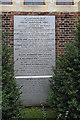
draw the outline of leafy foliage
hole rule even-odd
[[[49,101],[51,105],[52,108],[53,106],[53,109],[56,109],[58,113],[57,118],[57,119],[68,120],[80,119],[80,19],[77,25],[77,31],[75,32],[76,34],[76,40],[74,42],[70,43],[67,44],[65,50],[65,55],[61,54],[57,61],[57,70],[56,68],[52,71],[54,71],[54,74],[50,81],[51,85],[51,91],[49,97]]]
[[[2,116],[2,39],[1,41],[2,37],[2,33],[1,30],[0,31],[0,120],[1,120]],[[0,30],[1,28],[2,26],[2,22],[0,21]]]
[[[11,49],[12,48],[8,47],[7,43],[3,42],[2,53],[2,90],[3,88],[2,97],[3,101],[2,102],[2,119],[5,120],[7,119],[10,120],[14,118],[17,120],[20,119],[21,115],[20,111],[21,111],[20,103],[21,103],[19,99],[20,97],[20,93],[21,95],[20,91],[20,87],[18,86],[14,77],[14,69],[13,71],[14,66],[13,68],[14,63],[10,61],[12,60],[10,60],[11,54]]]

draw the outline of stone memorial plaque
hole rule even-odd
[[[15,15],[14,18],[14,59],[15,63],[14,67],[15,73],[15,77],[17,78],[21,76],[21,78],[24,78],[25,75],[25,81],[28,80],[26,86],[26,88],[29,86],[28,81],[30,84],[30,80],[26,79],[26,77],[35,76],[43,76],[43,78],[47,76],[51,76],[53,74],[52,70],[52,66],[55,66],[55,16],[33,16],[19,15]],[[44,86],[43,98],[43,100],[45,96],[46,98],[46,89]],[[32,80],[35,84],[35,79],[31,78],[31,82],[32,84]],[[39,82],[39,78],[36,78],[36,81],[38,81]],[[37,93],[37,90],[36,83],[35,86],[36,91]],[[28,93],[30,91],[26,89],[23,91],[27,90]],[[45,81],[45,85],[47,80],[47,78]],[[41,83],[40,83],[37,84],[42,85]],[[31,101],[30,104],[32,103]]]

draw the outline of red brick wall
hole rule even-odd
[[[74,40],[74,35],[73,30],[76,28],[75,21],[77,21],[77,18],[80,13],[72,12],[68,13],[70,12],[63,13],[59,12],[61,13],[57,12],[50,13],[48,12],[3,12],[2,14],[3,28],[3,32],[7,33],[6,38],[5,38],[8,42],[11,47],[13,48],[14,40],[14,21],[13,16],[16,15],[55,15],[55,20],[56,18],[55,22],[56,30],[55,28],[56,34],[56,58],[62,51],[63,53],[64,48],[64,44],[67,42],[70,42]]]

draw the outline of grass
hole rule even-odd
[[[27,118],[33,120],[33,119],[36,120],[46,120],[46,118],[50,120],[55,120],[56,118],[56,112],[55,112],[51,109],[44,109],[36,107],[31,107],[33,108],[24,108],[24,110],[22,112],[22,118],[26,119],[27,120]]]

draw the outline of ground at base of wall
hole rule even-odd
[[[44,108],[44,105],[42,108],[38,107],[26,108],[23,109],[22,114],[22,118],[26,120],[55,120],[56,118],[57,113],[50,108],[51,109],[47,108]]]

